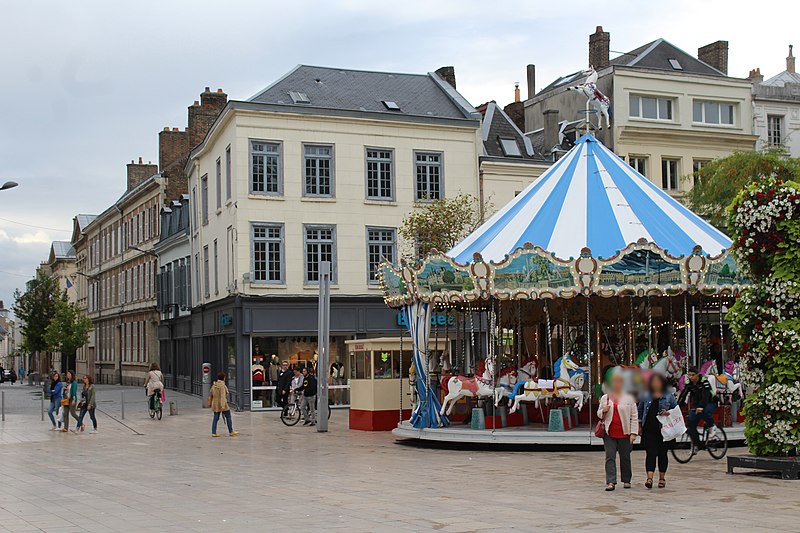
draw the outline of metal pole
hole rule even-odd
[[[5,391],[1,391],[3,392],[0,392],[0,406],[1,420],[5,422]]]
[[[121,391],[121,417],[124,421],[125,417],[125,406],[124,395],[124,391]]]
[[[328,399],[328,386],[327,377],[329,362],[330,312],[330,297],[331,263],[323,260],[319,267],[319,295],[318,356],[317,397],[318,401],[317,418],[317,432],[328,432],[328,414],[329,410]],[[324,370],[325,376],[321,376]]]
[[[43,389],[41,392],[40,399],[41,397],[41,420],[44,421],[44,398],[45,394]]]

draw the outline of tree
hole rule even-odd
[[[405,217],[399,231],[407,246],[406,255],[421,258],[434,249],[440,252],[446,252],[479,226],[484,221],[484,216],[492,210],[494,206],[489,202],[482,203],[477,197],[467,194],[461,194],[455,197],[436,200],[430,203],[418,204],[410,214]]]
[[[707,219],[715,226],[724,231],[728,231],[727,209],[739,192],[753,181],[758,181],[766,177],[774,177],[784,181],[800,179],[800,160],[785,157],[781,150],[772,150],[767,152],[741,151],[724,158],[715,160],[706,164],[695,174],[684,179],[694,179],[694,187],[687,193],[686,203],[689,208]]]
[[[14,293],[15,301],[13,308],[16,316],[22,320],[22,344],[21,348],[30,353],[46,351],[50,348],[45,338],[45,332],[55,313],[55,303],[62,295],[57,280],[38,269],[35,278],[27,282],[26,291],[21,294],[18,288]]]
[[[76,305],[72,303],[63,295],[55,300],[55,311],[45,331],[44,337],[49,350],[61,352],[63,357],[73,358],[79,348],[87,342],[89,332],[92,328],[92,322],[86,315],[82,314]]]

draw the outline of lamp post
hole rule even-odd
[[[19,185],[17,182],[11,181],[7,181],[1,186],[0,187],[0,191],[5,190],[7,190],[18,186]]]

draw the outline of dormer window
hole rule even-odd
[[[522,155],[518,144],[515,139],[505,138],[500,138],[499,141],[502,149],[505,156],[510,157],[521,157]]]

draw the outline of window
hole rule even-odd
[[[309,196],[333,196],[333,147],[329,145],[304,145],[304,152],[305,182],[304,195]]]
[[[208,188],[208,176],[204,175],[201,179],[201,221],[203,225],[208,224],[208,211],[209,207]]]
[[[233,256],[235,252],[234,245],[234,230],[233,226],[228,226],[226,235],[227,241],[226,253],[227,267],[227,286],[230,290],[233,286],[233,275],[234,271],[233,264]]]
[[[230,200],[232,196],[232,184],[231,163],[232,165],[231,156],[231,146],[227,145],[225,153],[225,167],[226,189],[226,199]]]
[[[515,139],[504,138],[500,138],[499,141],[504,154],[510,157],[521,157],[522,155],[517,142]]]
[[[391,228],[381,228],[367,227],[367,248],[368,284],[378,284],[378,268],[381,262],[385,260],[391,263],[395,262],[396,234],[396,230]]]
[[[416,166],[416,192],[415,197],[417,201],[429,201],[443,198],[442,169],[442,153],[426,153],[420,152],[415,154]]]
[[[283,226],[278,224],[254,224],[252,228],[253,243],[252,253],[253,257],[253,278],[255,282],[278,283],[283,283]]]
[[[210,281],[209,248],[207,244],[203,249],[203,270],[204,292],[205,296],[208,297],[210,296]]]
[[[634,95],[630,95],[629,101],[630,109],[630,117],[658,120],[673,120],[673,103],[672,99]]]
[[[331,279],[334,283],[336,279],[335,250],[335,226],[304,226],[305,236],[305,283],[317,283],[319,280],[319,273],[320,263],[328,260],[331,264]]]
[[[693,121],[697,123],[710,124],[715,125],[719,124],[726,125],[734,125],[734,104],[706,101],[695,100],[693,103]]]
[[[396,102],[392,101],[384,100],[382,102],[386,108],[387,109],[393,111],[400,111],[400,107],[399,106]]]
[[[699,178],[699,172],[710,160],[698,159],[693,159],[693,182],[696,186]]]
[[[367,195],[368,199],[389,200],[393,199],[393,151],[386,149],[375,149],[367,148],[366,153]]]
[[[771,146],[781,146],[783,138],[782,135],[783,117],[778,115],[767,115],[767,143]]]
[[[200,279],[200,260],[199,253],[195,253],[194,262],[194,275],[196,282],[195,287],[195,301],[198,302],[200,301],[200,284],[201,286]]]
[[[629,165],[640,174],[646,177],[647,175],[647,157],[641,156],[629,155],[628,158]]]
[[[198,228],[197,219],[198,219],[197,214],[197,205],[198,207],[197,198],[197,192],[196,187],[192,187],[192,197],[191,201],[192,213],[192,224],[194,229]]]
[[[281,159],[281,144],[275,143],[256,141],[251,141],[251,192],[277,195],[282,194]]]
[[[219,157],[216,161],[216,176],[215,182],[216,192],[216,209],[220,209],[222,205],[222,169],[221,160]]]
[[[682,66],[677,59],[670,59],[668,60],[671,66],[674,70],[683,70]]]
[[[219,294],[219,275],[218,268],[219,270],[218,253],[218,240],[214,239],[213,243],[214,277],[214,289],[215,295]]]
[[[662,161],[662,189],[669,191],[678,191],[678,159],[672,159],[664,158]]]
[[[290,91],[289,94],[295,104],[309,104],[310,100],[305,92]]]

